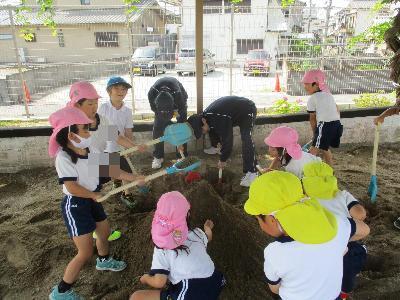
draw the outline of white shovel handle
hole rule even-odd
[[[376,175],[376,169],[377,157],[379,142],[379,132],[381,124],[379,122],[377,126],[376,124],[375,130],[374,145],[373,152],[373,156],[371,170],[371,175]]]

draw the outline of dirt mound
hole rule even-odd
[[[215,222],[214,239],[209,245],[208,251],[217,267],[226,277],[228,283],[221,296],[222,300],[243,299],[272,299],[264,280],[263,267],[263,250],[270,240],[261,232],[255,219],[245,214],[242,207],[248,196],[248,190],[239,186],[241,174],[241,157],[237,154],[223,174],[223,186],[216,186],[218,175],[215,158],[202,157],[202,181],[186,185],[183,175],[164,176],[150,183],[151,193],[145,194],[135,193],[140,202],[136,211],[130,211],[116,198],[110,198],[104,204],[112,228],[121,230],[124,234],[121,239],[110,244],[112,253],[128,262],[128,267],[123,273],[99,272],[95,270],[95,256],[82,271],[75,287],[78,292],[90,299],[126,299],[135,289],[144,288],[138,282],[141,275],[150,269],[153,250],[150,233],[150,227],[156,202],[162,193],[176,189],[188,197],[192,205],[191,224],[202,228],[205,219],[211,219]],[[28,170],[17,174],[4,174],[0,176],[0,299],[46,299],[52,286],[59,282],[66,265],[75,253],[74,245],[68,238],[60,210],[61,188],[58,184],[55,169]],[[377,174],[379,189],[378,202],[372,206],[366,193],[369,182],[370,147],[356,146],[345,147],[334,153],[336,162],[335,169],[341,188],[351,191],[368,209],[367,223],[371,226],[371,234],[365,241],[370,252],[366,269],[361,274],[352,299],[400,299],[400,232],[393,228],[393,222],[400,214],[399,194],[400,184],[398,165],[400,154],[397,150],[399,145],[380,146]],[[139,170],[146,173],[153,172],[148,167],[151,163],[151,157],[137,165]]]

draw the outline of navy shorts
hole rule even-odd
[[[342,135],[343,131],[343,127],[339,120],[335,121],[329,122],[319,122],[315,131],[313,140],[312,145],[317,148],[328,151],[330,147],[338,148],[340,144],[340,139]]]
[[[212,276],[207,278],[187,279],[183,280],[178,283],[174,285],[171,284],[167,290],[162,290],[160,296],[160,300],[206,300],[216,300],[219,296],[222,289],[226,283],[224,276],[219,271],[215,270]]]
[[[96,223],[103,221],[108,218],[107,217],[104,211],[102,204],[96,202],[91,199],[72,196],[64,195],[61,205],[62,213],[64,221],[68,231],[70,237],[80,236],[89,233],[93,232],[96,228]]]
[[[360,273],[366,262],[367,254],[367,250],[365,245],[355,242],[348,242],[348,251],[345,255],[343,259],[343,268],[342,291],[344,292],[349,293],[354,290],[356,276]]]

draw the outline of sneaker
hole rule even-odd
[[[252,182],[257,178],[257,173],[247,172],[245,176],[242,179],[240,183],[240,185],[245,187],[249,187]]]
[[[163,158],[157,159],[159,158],[154,158],[152,162],[152,169],[158,169],[162,167],[162,164],[164,160]]]
[[[394,222],[394,226],[398,229],[400,229],[400,217],[395,221]]]
[[[128,208],[132,209],[136,207],[137,203],[137,199],[133,199],[135,198],[130,194],[126,194],[122,193],[120,197],[121,202],[125,204]]]
[[[125,269],[127,265],[124,261],[120,261],[110,257],[108,260],[102,261],[101,262],[99,258],[96,259],[96,269],[102,271],[106,271],[106,270],[110,271],[117,272],[121,271]]]
[[[221,154],[220,151],[220,149],[216,147],[209,147],[211,148],[204,149],[204,153],[208,154],[210,155]]]
[[[50,300],[84,300],[84,298],[80,296],[72,289],[69,290],[64,293],[60,293],[58,290],[58,285],[57,285],[53,287],[49,297]]]
[[[113,241],[118,240],[121,236],[122,235],[120,231],[116,230],[112,231],[112,232],[108,238],[108,241]],[[92,234],[93,239],[97,239],[97,235],[95,231]]]

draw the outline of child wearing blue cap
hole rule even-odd
[[[132,109],[131,109],[125,105],[124,100],[128,91],[132,86],[120,76],[109,77],[106,90],[109,95],[110,100],[101,105],[98,110],[98,114],[106,118],[109,122],[117,127],[119,136],[124,137],[130,147],[135,146],[133,142],[133,134],[132,130],[133,126],[133,122]],[[121,201],[129,207],[132,208],[135,202],[133,201],[132,196],[129,192],[125,191],[121,196]],[[115,141],[108,141],[107,146],[105,151],[109,153],[118,152],[122,150],[118,143]],[[120,166],[123,171],[130,173],[133,173],[127,161],[124,157],[121,157],[121,161]],[[144,146],[140,144],[140,150],[144,150]]]

